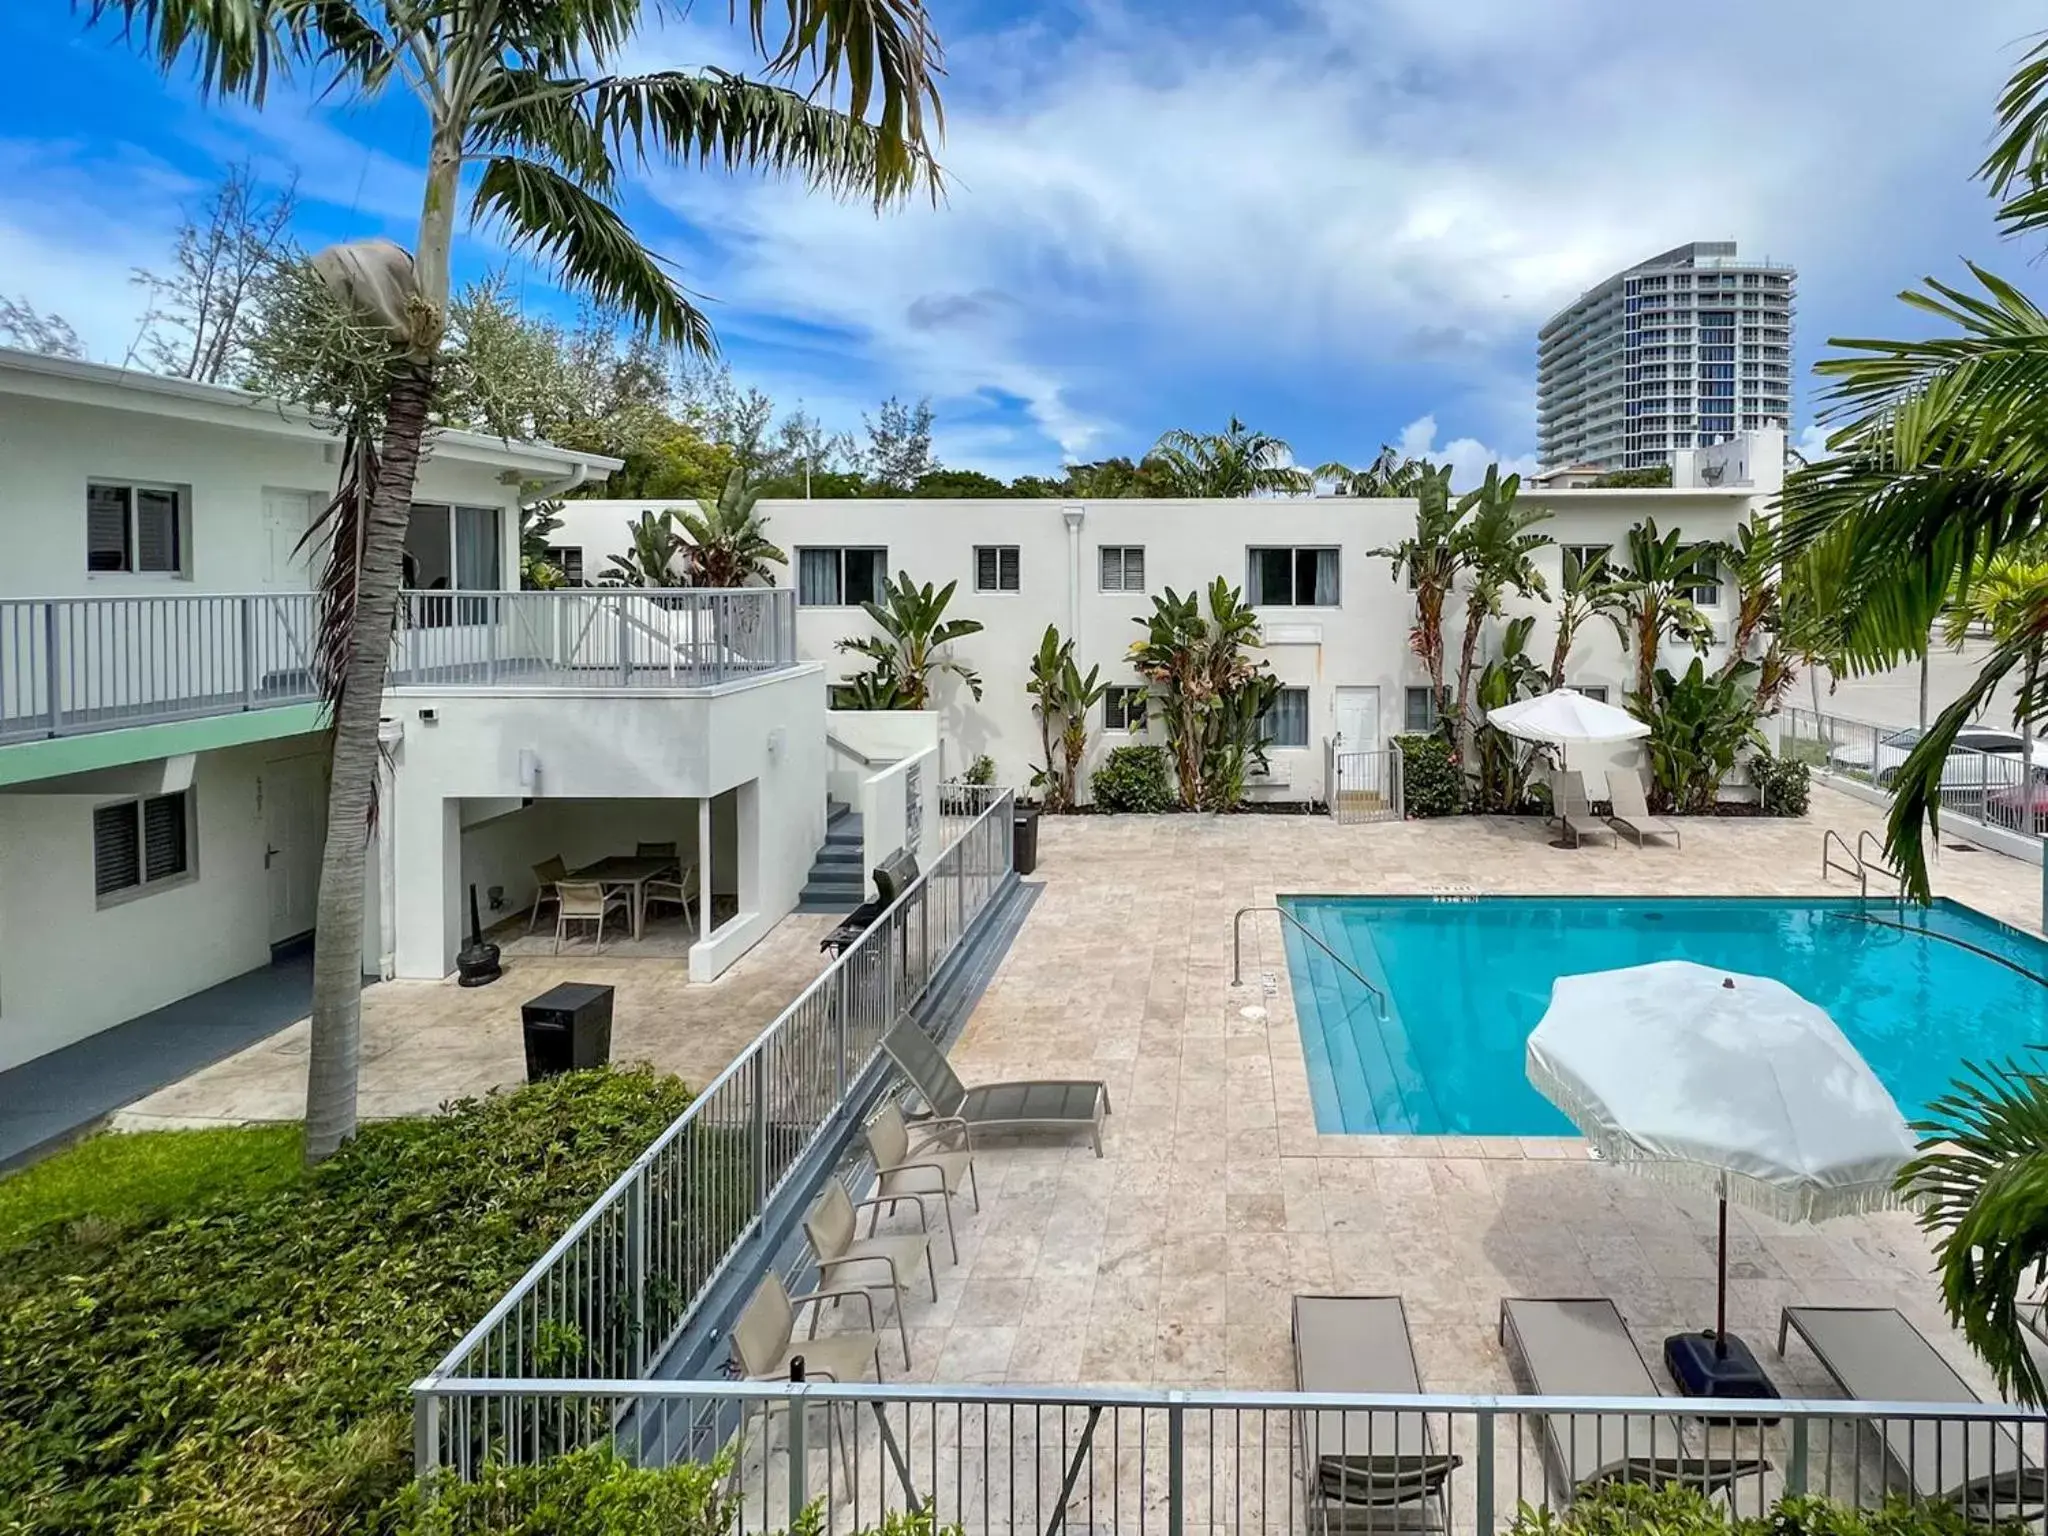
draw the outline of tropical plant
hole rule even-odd
[[[1501,615],[1503,594],[1510,590],[1520,595],[1548,598],[1547,586],[1535,563],[1535,554],[1551,542],[1547,535],[1529,531],[1549,517],[1548,510],[1517,504],[1520,475],[1500,476],[1497,465],[1489,465],[1483,484],[1459,499],[1460,562],[1469,573],[1455,707],[1448,728],[1453,747],[1461,751],[1470,727],[1471,685],[1484,621]]]
[[[1382,445],[1378,454],[1368,465],[1353,467],[1334,461],[1319,466],[1312,472],[1316,481],[1329,483],[1334,495],[1364,498],[1396,498],[1417,496],[1424,481],[1438,471],[1426,458],[1404,457],[1391,445]]]
[[[1547,680],[1550,691],[1564,688],[1570,654],[1584,625],[1595,620],[1606,620],[1625,646],[1629,632],[1623,618],[1627,603],[1604,551],[1587,560],[1580,560],[1568,550],[1563,559],[1556,617],[1556,632]]]
[[[1291,449],[1283,439],[1251,429],[1233,414],[1222,433],[1197,433],[1178,428],[1162,434],[1146,461],[1157,461],[1170,495],[1190,497],[1251,497],[1265,494],[1298,492],[1312,488],[1312,476],[1292,465]]]
[[[1160,813],[1174,808],[1175,798],[1171,767],[1165,747],[1145,742],[1112,748],[1091,778],[1091,793],[1097,810],[1114,813]]]
[[[1026,692],[1031,696],[1041,738],[1041,761],[1033,765],[1030,785],[1039,791],[1044,810],[1056,813],[1069,808],[1064,796],[1064,779],[1059,770],[1056,744],[1063,741],[1065,728],[1063,686],[1066,669],[1072,665],[1073,641],[1062,639],[1055,625],[1049,623],[1029,664]]]
[[[1240,749],[1249,755],[1253,747],[1240,744],[1244,717],[1236,699],[1268,670],[1249,653],[1261,640],[1257,615],[1242,600],[1242,593],[1219,575],[1204,592],[1177,593],[1171,588],[1153,599],[1153,613],[1137,619],[1146,634],[1131,647],[1130,659],[1136,670],[1152,684],[1175,773],[1177,795],[1182,809],[1221,808],[1208,784],[1209,771],[1220,762],[1227,772]]]
[[[1534,615],[1522,615],[1510,621],[1503,632],[1499,655],[1485,664],[1477,681],[1474,739],[1476,788],[1474,797],[1478,810],[1511,813],[1521,810],[1528,801],[1534,769],[1544,760],[1545,747],[1509,736],[1487,720],[1492,710],[1545,691],[1548,676],[1526,653],[1526,645],[1535,623]]]
[[[1463,807],[1464,776],[1451,751],[1450,745],[1440,734],[1412,733],[1395,736],[1394,743],[1402,758],[1402,792],[1406,815],[1420,819],[1456,815]]]
[[[983,695],[979,673],[949,653],[951,642],[982,631],[983,625],[977,620],[944,617],[958,583],[949,581],[943,588],[915,584],[907,571],[900,571],[895,581],[884,578],[882,602],[866,601],[861,605],[880,633],[843,639],[836,643],[838,649],[868,656],[881,667],[887,667],[903,698],[902,709],[928,709],[934,683],[939,674],[953,674],[964,682],[977,702]]]
[[[603,579],[604,585],[647,588],[669,588],[677,585],[675,567],[684,550],[684,542],[676,527],[675,514],[670,510],[643,510],[639,518],[628,522],[629,546],[625,553],[610,555]]]
[[[1507,1529],[1507,1536],[2020,1536],[2027,1524],[2016,1516],[1990,1520],[1951,1503],[1913,1500],[1896,1494],[1869,1508],[1806,1494],[1788,1494],[1746,1516],[1699,1487],[1674,1481],[1615,1480],[1587,1488],[1561,1510],[1523,1503]]]
[[[1392,578],[1398,582],[1405,577],[1415,597],[1416,617],[1410,632],[1410,648],[1422,662],[1430,683],[1436,716],[1440,722],[1451,712],[1445,683],[1444,618],[1449,599],[1464,564],[1466,550],[1459,527],[1470,508],[1464,501],[1453,501],[1449,489],[1450,467],[1446,465],[1423,474],[1414,491],[1418,502],[1414,533],[1397,545],[1375,549],[1370,554],[1390,561]]]
[[[1689,595],[1700,584],[1702,567],[1721,558],[1720,545],[1687,545],[1679,528],[1661,534],[1653,517],[1631,527],[1626,538],[1628,565],[1616,584],[1622,599],[1637,664],[1633,698],[1646,706],[1653,696],[1653,683],[1665,639],[1681,640],[1703,654],[1714,638],[1711,623]]]
[[[734,0],[731,11],[766,64],[769,81],[717,69],[623,74],[612,67],[636,47],[644,0],[578,0],[480,5],[457,0],[396,4],[354,0],[83,0],[92,24],[113,20],[164,73],[191,66],[203,97],[241,99],[261,110],[273,83],[297,75],[312,100],[389,104],[401,90],[419,113],[426,160],[415,251],[376,242],[324,252],[313,264],[352,325],[332,328],[355,342],[339,486],[328,512],[330,561],[323,578],[319,677],[332,717],[331,789],[318,905],[307,1106],[308,1159],[326,1158],[355,1130],[365,863],[379,760],[379,716],[397,612],[403,549],[448,312],[457,206],[467,188],[472,218],[496,225],[508,247],[538,256],[560,282],[674,347],[709,351],[711,330],[671,267],[638,241],[619,209],[624,173],[651,159],[795,173],[816,187],[885,204],[938,181],[926,140],[927,116],[937,131],[939,46],[918,0]]]
[[[1250,777],[1268,771],[1266,718],[1280,690],[1280,682],[1265,671],[1256,671],[1237,687],[1220,694],[1212,715],[1209,742],[1205,756],[1201,805],[1205,810],[1232,811],[1242,806]]]
[[[1806,761],[1792,757],[1780,757],[1766,750],[1759,752],[1749,760],[1749,775],[1757,788],[1759,808],[1767,817],[1798,818],[1808,814],[1810,802],[1811,765]]]
[[[892,662],[879,661],[868,670],[852,674],[832,685],[830,692],[832,709],[851,711],[891,711],[912,709],[907,692]]]
[[[1087,750],[1089,722],[1093,711],[1107,693],[1109,684],[1101,680],[1099,666],[1091,666],[1084,677],[1070,655],[1063,666],[1059,689],[1065,716],[1060,738],[1060,793],[1063,806],[1070,808],[1078,803],[1078,775]]]
[[[1722,671],[1730,670],[1745,662],[1755,662],[1759,712],[1766,714],[1775,711],[1796,680],[1797,669],[1784,638],[1780,578],[1781,564],[1774,524],[1761,520],[1741,526],[1734,544],[1727,549],[1737,588],[1737,614]]]
[[[763,518],[755,511],[761,492],[747,485],[745,470],[735,466],[716,500],[699,499],[696,511],[679,511],[675,518],[690,541],[681,552],[689,586],[730,590],[750,585],[769,577],[771,563],[786,565],[789,557],[766,538]]]
[[[976,756],[962,776],[962,783],[973,786],[985,787],[994,785],[996,776],[996,766],[992,757],[986,753]]]
[[[522,507],[520,513],[520,556],[522,589],[541,590],[558,588],[566,584],[566,574],[548,558],[548,537],[564,524],[558,514],[563,504],[558,500],[549,500]]]
[[[1695,657],[1683,677],[1660,667],[1654,677],[1647,709],[1639,712],[1651,729],[1645,740],[1652,768],[1652,807],[1708,816],[1714,812],[1722,783],[1745,751],[1768,751],[1767,743],[1759,732],[1754,663],[1740,663],[1732,670],[1706,671],[1704,658]]]

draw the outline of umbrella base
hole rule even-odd
[[[1779,1398],[1779,1393],[1746,1343],[1732,1333],[1720,1342],[1711,1330],[1669,1336],[1664,1343],[1664,1359],[1670,1374],[1684,1396],[1718,1398]]]

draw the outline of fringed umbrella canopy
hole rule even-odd
[[[1522,739],[1558,745],[1610,743],[1638,739],[1649,734],[1650,726],[1618,707],[1592,699],[1572,689],[1559,689],[1489,710],[1488,722],[1509,735]]]

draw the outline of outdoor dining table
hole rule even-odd
[[[612,855],[572,871],[569,878],[576,881],[595,881],[606,887],[628,887],[630,891],[633,937],[637,940],[643,937],[644,917],[644,890],[647,882],[678,869],[678,860],[672,856],[648,856]]]

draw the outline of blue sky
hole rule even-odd
[[[1929,272],[1953,277],[1967,255],[2019,272],[2034,253],[1999,249],[1982,192],[1967,179],[1987,139],[1995,92],[2040,11],[2017,0],[1969,0],[1930,26],[1923,0],[1725,0],[1711,8],[1620,0],[1322,0],[1270,4],[929,1],[947,48],[946,202],[877,216],[782,183],[658,169],[630,190],[634,223],[704,297],[736,375],[848,428],[884,394],[933,397],[942,459],[1006,475],[1146,447],[1165,426],[1219,427],[1232,412],[1291,441],[1302,461],[1368,458],[1382,440],[1449,454],[1466,466],[1534,455],[1534,331],[1547,314],[1614,268],[1689,239],[1726,238],[1799,267],[1798,364],[1810,365],[1830,335],[1886,335],[1919,328],[1892,296]],[[107,30],[87,34],[68,5],[5,6],[0,50],[19,63],[0,102],[0,291],[67,315],[101,360],[121,359],[140,308],[129,270],[163,263],[180,211],[244,156],[272,180],[298,175],[307,243],[379,232],[410,243],[423,135],[406,101],[355,108],[285,92],[263,113],[198,103],[185,80],[163,81]],[[637,41],[633,66],[747,65],[741,39],[709,1]],[[466,237],[459,259],[473,272],[504,261],[485,230]],[[542,274],[520,272],[527,303],[558,305]],[[1794,435],[1811,422],[1805,389]]]

